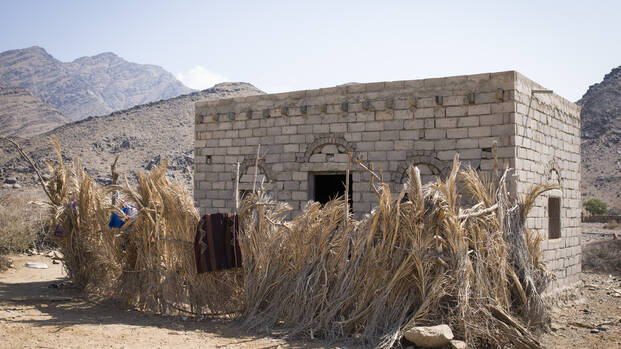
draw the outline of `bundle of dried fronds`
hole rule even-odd
[[[511,202],[504,185],[506,176],[495,171],[491,176],[484,176],[470,169],[460,172],[457,157],[447,180],[422,186],[418,169],[412,166],[409,171],[409,181],[398,196],[391,195],[388,184],[379,182],[379,177],[370,170],[371,185],[377,194],[379,203],[376,209],[359,222],[344,213],[345,199],[335,200],[323,205],[311,203],[291,221],[284,219],[289,208],[285,203],[271,201],[265,193],[247,195],[240,210],[242,233],[240,238],[245,274],[243,320],[250,328],[285,327],[289,333],[322,337],[330,339],[348,337],[386,348],[392,346],[411,326],[449,323],[456,334],[476,347],[483,345],[501,346],[511,344],[517,347],[538,347],[538,342],[528,331],[528,324],[545,322],[545,316],[540,294],[546,284],[546,273],[537,258],[538,240],[525,231],[524,219],[535,198],[545,188],[538,187],[522,202]],[[472,195],[479,203],[467,209],[461,207],[461,194]]]
[[[102,187],[98,185],[84,171],[76,159],[73,166],[66,166],[63,162],[59,143],[56,139],[54,143],[57,154],[57,165],[49,163],[52,175],[47,187],[55,203],[51,203],[54,225],[63,229],[56,229],[57,240],[65,259],[65,266],[71,279],[78,285],[89,291],[102,295],[113,295],[141,309],[161,313],[189,312],[194,313],[228,313],[239,309],[241,286],[241,274],[240,270],[197,275],[194,258],[193,243],[198,216],[191,195],[180,185],[169,181],[165,176],[166,161],[149,173],[140,173],[135,190],[125,178],[125,185]],[[127,222],[120,228],[112,228],[108,225],[113,212]],[[137,208],[137,215],[131,219],[122,212],[123,205],[131,205]]]
[[[58,140],[54,138],[53,143],[57,157],[58,164],[54,165],[48,160],[48,165],[52,174],[50,179],[46,184],[53,201],[49,203],[51,207],[52,221],[51,227],[56,227],[54,233],[62,238],[56,239],[59,247],[64,256],[64,264],[69,276],[76,285],[86,289],[107,288],[119,273],[120,266],[107,254],[111,248],[110,244],[114,240],[108,237],[113,234],[107,228],[109,213],[112,209],[110,201],[106,199],[106,191],[95,183],[83,170],[78,159],[70,168],[64,165]]]

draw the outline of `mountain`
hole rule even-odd
[[[28,137],[48,131],[66,123],[71,121],[64,116],[55,108],[36,97],[32,96],[29,92],[22,88],[0,86],[0,136]]]
[[[594,197],[602,199],[617,211],[621,213],[621,66],[614,69],[609,73],[605,75],[602,82],[592,85],[585,94],[577,103],[582,106],[581,118],[582,122],[582,194],[584,199]]]
[[[6,51],[0,54],[0,80],[6,86],[23,88],[50,105],[72,120],[79,120],[89,116],[104,115],[117,110],[126,109],[133,106],[174,97],[192,92],[171,74],[160,67],[152,65],[145,65],[128,62],[112,53],[104,53],[89,57],[78,58],[72,62],[61,62],[46,52],[43,48],[35,46],[30,48]]]
[[[110,166],[115,156],[119,153],[118,171],[127,175],[130,180],[135,177],[137,171],[151,168],[163,159],[169,159],[169,175],[177,179],[192,191],[194,128],[194,103],[198,101],[261,94],[265,93],[248,83],[221,83],[209,89],[169,99],[138,106],[104,116],[93,117],[61,126],[55,129],[20,142],[25,151],[41,168],[45,168],[44,159],[55,159],[49,140],[50,136],[57,136],[61,143],[64,157],[67,161],[79,156],[86,170],[102,185],[110,182]],[[17,177],[21,185],[35,185],[34,173],[27,164],[10,145],[0,142],[0,179],[13,175]]]

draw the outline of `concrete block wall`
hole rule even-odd
[[[396,193],[407,177],[404,173],[411,163],[420,167],[425,182],[449,172],[454,154],[459,153],[462,161],[482,170],[493,169],[492,144],[497,142],[499,159],[518,171],[509,186],[516,195],[527,186],[547,177],[537,158],[555,159],[563,184],[563,227],[561,240],[545,242],[546,260],[562,281],[572,279],[580,269],[575,264],[580,252],[576,244],[580,212],[579,191],[579,120],[576,106],[555,95],[548,95],[550,108],[546,109],[545,103],[531,103],[533,120],[527,127],[538,127],[537,132],[524,135],[527,97],[535,84],[514,71],[429,79],[359,84],[329,88],[201,102],[196,103],[194,195],[201,213],[232,211],[235,206],[234,197],[235,173],[239,162],[241,175],[240,190],[252,190],[257,148],[261,144],[261,157],[258,163],[258,179],[275,199],[289,202],[295,210],[301,209],[312,196],[309,179],[312,174],[344,173],[347,167],[347,153],[351,152],[380,169],[384,179]],[[359,217],[368,212],[377,204],[377,198],[370,188],[368,174],[352,166],[352,194],[354,214]],[[543,234],[547,226],[543,197],[534,210],[529,224]]]
[[[558,278],[549,290],[557,290],[572,286],[578,281],[581,268],[580,224],[581,220],[580,168],[581,157],[580,152],[580,108],[574,104],[555,94],[537,93],[531,91],[544,90],[542,86],[517,73],[515,93],[516,113],[512,121],[516,126],[515,145],[517,154],[515,170],[516,187],[518,192],[523,193],[536,183],[547,182],[560,185],[560,189],[546,193],[537,199],[536,204],[528,217],[528,226],[543,236],[544,259],[548,268]],[[548,233],[548,200],[550,196],[559,197],[561,201],[561,238],[550,239]]]

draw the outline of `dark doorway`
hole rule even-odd
[[[327,203],[329,201],[338,197],[345,196],[346,176],[343,172],[342,174],[313,174],[311,177],[313,200],[323,204]],[[349,180],[350,185],[349,188],[349,200],[350,211],[353,203],[352,196],[352,176],[350,173]]]

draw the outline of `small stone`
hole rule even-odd
[[[17,182],[17,177],[15,176],[8,176],[7,178],[6,176],[4,183],[9,184],[16,184]]]
[[[22,186],[21,185],[16,183],[17,184],[13,184],[12,187],[14,189],[21,189]]]
[[[456,349],[467,349],[467,343],[463,341],[459,340],[450,340],[451,348]]]
[[[449,344],[453,338],[453,334],[449,326],[445,324],[434,326],[427,326],[415,327],[405,332],[404,337],[409,341],[417,346],[427,348],[437,348]]]
[[[592,329],[590,332],[594,334],[596,334],[600,333],[600,331],[596,329]]]

